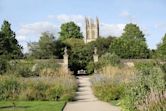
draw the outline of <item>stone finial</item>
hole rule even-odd
[[[94,53],[96,56],[97,52],[97,47],[95,47],[94,49]]]
[[[67,55],[67,47],[65,47],[64,51],[64,55]]]

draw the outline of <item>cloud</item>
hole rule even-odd
[[[166,30],[166,23],[157,23],[155,26],[156,29]]]
[[[27,43],[30,42],[38,41],[41,33],[44,32],[48,31],[52,33],[57,37],[58,33],[60,30],[60,25],[65,22],[73,21],[78,25],[79,25],[84,35],[85,33],[85,26],[84,19],[85,17],[81,15],[67,15],[63,14],[61,15],[56,15],[58,16],[52,15],[48,16],[49,19],[55,19],[59,21],[57,24],[54,24],[48,21],[45,21],[37,22],[29,24],[25,24],[21,26],[20,27],[20,28],[16,33],[17,36],[16,37],[21,45],[24,47],[24,52],[27,52]],[[115,36],[120,36],[122,33],[125,26],[125,24],[110,24],[102,23],[101,21],[100,26],[100,35],[103,36],[108,36],[110,35]]]
[[[126,18],[127,20],[131,22],[135,21],[135,17],[127,11],[123,11],[120,13],[120,17]]]
[[[51,22],[47,22],[43,21],[45,22],[37,22],[29,24],[25,24],[20,27],[20,28],[16,33],[16,37],[19,42],[24,48],[24,52],[27,51],[27,46],[26,46],[28,42],[31,42],[38,41],[42,32],[46,32],[47,31],[53,33],[55,36],[59,30],[59,27],[54,24],[50,23]]]
[[[81,15],[69,15],[65,14],[61,14],[59,15],[49,15],[48,18],[51,19],[56,19],[60,22],[70,22],[68,21],[80,22],[84,21],[84,19],[85,17]]]
[[[50,15],[49,14],[48,19],[55,19],[59,22],[60,26],[62,23],[70,22],[71,21],[75,22],[78,26],[83,27],[84,27],[85,16],[81,15],[73,15],[61,14],[59,15]]]
[[[103,36],[110,36],[108,35],[115,36],[119,36],[117,37],[121,36],[122,32],[123,34],[123,30],[125,26],[125,24],[109,24],[101,23],[100,26],[100,35]]]
[[[19,35],[33,35],[31,34],[36,35],[38,35],[42,33],[43,32],[48,31],[52,33],[55,33],[56,32],[56,28],[57,28],[54,24],[47,22],[37,22],[35,23],[22,25],[20,29],[17,33]]]

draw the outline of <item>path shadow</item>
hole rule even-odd
[[[15,106],[17,107],[9,106],[1,106],[0,109],[9,109],[13,108],[18,109],[26,109],[31,107],[29,106]]]

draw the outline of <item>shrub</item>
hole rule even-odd
[[[23,77],[27,77],[38,76],[39,75],[39,71],[35,71],[37,70],[33,71],[32,69],[35,64],[33,61],[25,61],[13,60],[9,62],[8,71],[5,73],[10,74],[14,75],[12,74]]]
[[[118,99],[122,98],[124,89],[124,83],[121,81],[120,81],[118,77],[116,79],[114,75],[114,78],[106,76],[107,75],[95,74],[94,76],[93,74],[92,81],[92,88],[96,96],[100,99],[105,101],[120,100]]]
[[[141,65],[143,66],[137,75],[134,80],[131,81],[131,83],[129,83],[125,90],[125,95],[122,101],[121,100],[121,104],[125,111],[163,111],[165,107],[166,99],[165,95],[166,93],[166,82],[164,79],[164,74],[159,67],[155,66],[150,67],[150,64],[146,65]]]
[[[157,66],[156,62],[154,61],[145,61],[147,62],[143,61],[139,61],[141,62],[136,62],[135,64],[135,68],[140,71],[146,71],[144,70],[149,69],[155,66]]]
[[[87,66],[86,65],[87,73],[87,74],[91,74],[94,73],[95,66],[94,62],[89,62]]]
[[[54,78],[50,77],[44,77],[32,78],[28,78],[24,80],[25,87],[22,91],[20,95],[20,100],[66,100],[64,101],[69,100],[74,96],[76,89],[76,82],[74,78],[70,76],[65,76],[67,77],[58,77]]]
[[[14,76],[10,77],[5,76],[1,76],[0,79],[0,100],[14,100],[18,98],[16,97],[18,97],[21,90],[21,86],[22,87],[18,79],[17,80]]]
[[[161,65],[161,67],[164,73],[166,73],[166,63],[165,63]]]
[[[97,68],[100,68],[104,66],[111,65],[116,66],[120,64],[120,59],[117,55],[113,53],[114,54],[108,53],[107,53],[103,55],[99,58],[99,62],[97,64]]]
[[[4,74],[7,70],[7,60],[0,57],[0,74]]]

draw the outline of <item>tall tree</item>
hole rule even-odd
[[[1,53],[1,54],[5,55],[9,58],[19,58],[22,54],[22,47],[19,45],[17,40],[15,36],[16,36],[15,34],[11,29],[11,25],[8,21],[4,21],[2,25],[1,29],[0,33],[1,31],[0,38],[1,36],[0,40],[1,38],[0,42],[2,43],[1,45],[1,49],[4,49],[0,51]]]
[[[2,55],[6,53],[5,46],[4,47],[5,43],[5,37],[3,33],[1,31],[0,33],[0,55]]]
[[[97,52],[99,56],[100,56],[109,51],[109,47],[112,42],[115,38],[116,37],[112,37],[110,36],[106,38],[102,37],[99,38],[95,41],[94,41],[87,43],[86,47],[88,47],[88,49],[92,51],[89,52],[92,52],[92,55],[94,51],[94,47],[96,47],[98,51]]]
[[[166,34],[165,34],[161,43],[158,45],[157,50],[157,56],[162,59],[165,60],[166,60]]]
[[[42,34],[39,41],[39,46],[42,53],[40,54],[44,57],[42,58],[48,58],[53,57],[53,46],[54,40],[55,38],[53,34],[46,32],[42,33]]]
[[[64,40],[68,38],[78,38],[82,39],[83,37],[82,33],[80,31],[80,27],[78,26],[73,22],[67,22],[69,23],[65,23],[61,25],[61,32],[59,32],[60,36],[60,40]]]
[[[140,30],[139,26],[135,25],[137,24],[130,23],[126,25],[124,29],[124,34],[123,32],[122,37],[128,38],[131,39],[140,39],[144,41],[146,41],[144,36],[145,36],[141,30]]]
[[[42,33],[40,38],[39,41],[40,42],[30,43],[29,45],[30,55],[33,57],[41,59],[42,57],[42,59],[46,59],[50,58],[54,56],[53,53],[54,55],[53,51],[54,53],[54,43],[55,39],[54,35],[48,32],[43,32],[45,33]]]
[[[111,45],[110,46],[110,50],[111,52],[116,54],[122,58],[129,58],[127,59],[132,58],[132,59],[137,58],[149,58],[149,50],[146,43],[146,40],[143,33],[136,24],[130,24],[132,23],[128,24],[127,24],[124,29],[124,32],[120,38],[115,39]]]

